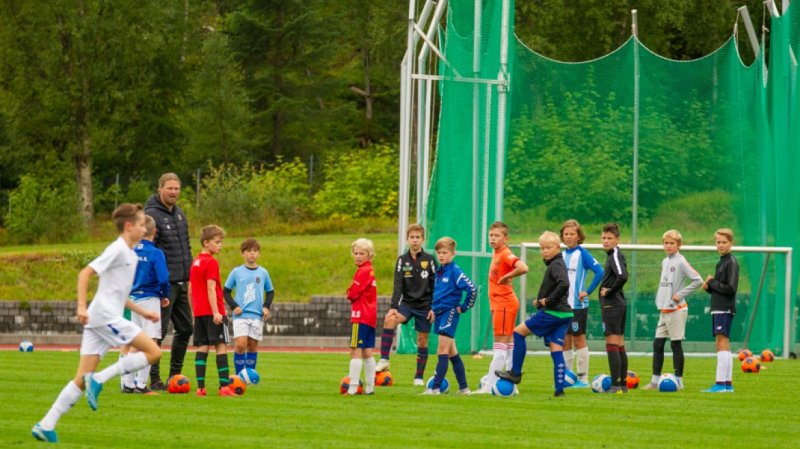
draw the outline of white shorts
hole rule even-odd
[[[670,340],[684,340],[686,325],[688,318],[688,308],[683,308],[669,313],[661,312],[657,326],[655,336],[655,338],[667,338]]]
[[[235,318],[233,321],[234,339],[241,337],[248,337],[258,341],[262,340],[263,322],[261,319],[247,318]]]
[[[130,344],[135,337],[142,332],[140,328],[132,322],[127,320],[120,316],[120,317],[110,322],[100,326],[94,327],[85,326],[83,332],[80,351],[80,355],[99,355],[101,358],[110,348]]]
[[[153,322],[134,312],[131,312],[131,321],[135,324],[140,327],[143,332],[151,338],[157,339],[161,339],[161,321]],[[157,312],[160,317],[161,305],[161,299],[157,297],[149,297],[151,298],[142,299],[134,302],[139,306],[149,311]]]

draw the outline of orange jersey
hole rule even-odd
[[[493,310],[500,307],[507,306],[518,306],[519,302],[512,285],[501,285],[497,283],[499,279],[508,273],[514,270],[515,266],[519,259],[506,245],[503,248],[495,252],[492,259],[489,275],[489,289],[488,293],[490,301],[490,309]]]

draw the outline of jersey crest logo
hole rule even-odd
[[[259,284],[261,281],[261,279],[258,275],[255,279],[256,284]]]
[[[428,261],[422,261],[420,262],[420,266],[423,270],[427,270],[428,266]]]
[[[427,279],[429,275],[428,272],[429,271],[422,271],[420,274],[421,278],[423,279]]]
[[[670,272],[675,272],[676,268],[673,266],[674,267],[670,267]]]

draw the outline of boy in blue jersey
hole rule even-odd
[[[156,224],[154,218],[145,214],[145,234],[142,239],[134,248],[138,261],[130,298],[136,304],[144,309],[160,315],[161,309],[169,304],[170,286],[168,269],[163,251],[155,246],[153,242],[156,231]],[[123,375],[122,393],[155,394],[146,386],[150,371],[150,364],[136,372]],[[157,344],[161,337],[161,324],[160,319],[154,322],[137,313],[131,313],[130,320],[139,327]],[[136,352],[129,344],[121,349],[121,358]]]
[[[564,222],[560,231],[561,240],[568,247],[562,254],[568,273],[570,285],[568,300],[574,315],[566,336],[564,346],[564,357],[567,369],[572,369],[573,363],[573,345],[577,356],[577,380],[572,387],[588,387],[589,365],[589,352],[586,339],[586,334],[589,305],[588,298],[598,286],[604,275],[604,271],[602,267],[581,244],[585,241],[585,233],[577,220],[571,219]],[[584,290],[588,271],[592,271],[594,275],[589,287]]]
[[[453,262],[455,255],[456,243],[451,237],[443,237],[436,242],[435,250],[439,266],[437,270],[431,310],[428,314],[428,319],[433,320],[435,332],[439,335],[438,346],[438,359],[432,388],[427,389],[423,394],[430,395],[440,395],[440,388],[448,369],[448,359],[452,364],[459,386],[459,394],[470,394],[467,382],[464,364],[460,357],[454,340],[460,315],[473,307],[477,296],[477,289],[457,264]]]
[[[537,296],[533,301],[533,305],[539,310],[514,329],[514,346],[511,369],[507,371],[496,371],[495,374],[500,378],[508,380],[516,384],[521,383],[522,369],[527,349],[525,337],[532,334],[544,338],[545,346],[549,346],[554,367],[555,397],[564,396],[564,382],[565,364],[563,354],[563,347],[567,328],[573,317],[573,313],[568,303],[569,280],[563,258],[559,256],[559,236],[553,232],[547,231],[540,236],[539,240],[541,252],[546,268]]]
[[[257,263],[260,253],[260,244],[254,239],[246,239],[239,247],[245,262],[231,271],[224,286],[223,293],[225,300],[232,309],[235,347],[234,358],[234,369],[237,374],[246,368],[256,369],[258,342],[262,339],[263,321],[269,317],[270,309],[274,296],[274,289],[268,271]],[[235,290],[235,298],[230,294]]]

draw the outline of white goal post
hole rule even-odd
[[[785,262],[784,285],[784,318],[783,347],[782,358],[789,358],[792,346],[792,276],[792,255],[793,249],[788,247],[740,246],[732,246],[732,253],[754,253],[779,254],[784,256]],[[520,321],[527,319],[526,305],[527,278],[521,275],[519,296],[520,300]],[[663,251],[663,245],[643,244],[618,244],[619,248],[626,250]],[[523,242],[519,244],[520,250],[520,259],[527,264],[527,250],[539,248],[539,242]],[[716,246],[684,245],[679,249],[683,252],[699,251],[708,252],[716,251]],[[602,244],[581,244],[586,249],[602,249]]]

